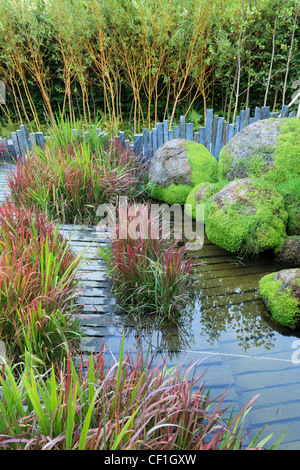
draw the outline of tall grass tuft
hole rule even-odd
[[[15,361],[19,361],[24,355],[26,350],[37,357],[40,362],[48,363],[66,353],[66,344],[77,343],[79,333],[75,322],[77,286],[77,276],[81,261],[79,256],[75,256],[70,247],[61,236],[53,223],[48,221],[46,215],[33,208],[17,207],[12,201],[6,201],[0,208],[0,338],[5,341],[9,357]]]
[[[141,316],[145,314],[155,314],[155,321],[161,323],[179,323],[182,316],[182,312],[186,304],[190,277],[190,272],[194,262],[187,257],[187,248],[184,246],[178,247],[178,241],[162,237],[159,232],[161,228],[158,217],[151,210],[151,205],[131,203],[127,208],[119,206],[118,219],[115,231],[116,237],[112,239],[110,245],[98,248],[98,255],[106,261],[108,273],[112,280],[113,290],[116,296],[120,299],[122,308],[127,312]],[[139,231],[132,231],[132,225],[128,213],[141,215]],[[126,234],[120,236],[124,229],[124,220],[126,227]]]
[[[28,158],[27,162],[18,161],[17,167],[8,178],[8,184],[10,188],[13,200],[18,204],[22,204],[26,207],[31,207],[33,204],[42,209],[50,216],[58,219],[64,223],[92,224],[97,222],[96,210],[98,205],[107,203],[119,196],[138,197],[144,193],[146,168],[130,149],[124,149],[121,144],[117,142],[113,143],[99,138],[95,131],[91,133],[88,140],[82,139],[73,134],[69,124],[65,122],[65,126],[58,127],[46,146],[44,150],[37,148]]]
[[[243,428],[243,420],[251,408],[254,399],[233,418],[232,414],[225,418],[226,409],[223,404],[226,393],[215,399],[211,399],[205,385],[201,383],[203,376],[191,379],[188,378],[193,366],[188,367],[185,372],[179,367],[168,369],[165,359],[155,366],[151,361],[148,367],[139,351],[134,359],[131,352],[124,354],[124,338],[118,359],[109,365],[105,365],[105,352],[104,348],[86,364],[81,363],[79,368],[75,367],[71,354],[59,368],[51,367],[47,374],[40,374],[32,365],[28,357],[24,373],[17,379],[10,367],[6,365],[0,378],[2,392],[0,402],[0,448],[5,449],[30,450],[170,450],[238,450],[242,448],[261,448],[271,436],[258,441],[261,430],[247,447],[244,442],[247,435]]]

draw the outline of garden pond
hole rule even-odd
[[[105,342],[114,353],[117,349],[125,323],[126,347],[133,347],[137,339],[145,351],[154,353],[155,361],[159,361],[167,355],[167,363],[171,366],[183,363],[183,368],[197,362],[191,373],[205,374],[202,380],[210,387],[212,396],[219,396],[229,387],[224,403],[229,406],[234,402],[234,408],[237,412],[255,396],[259,394],[251,410],[246,417],[245,423],[253,438],[256,431],[266,426],[262,436],[275,432],[272,443],[287,431],[278,449],[285,450],[300,450],[300,335],[295,331],[279,327],[269,320],[266,309],[259,295],[258,286],[259,280],[266,274],[282,269],[282,265],[275,262],[272,254],[266,253],[255,259],[240,259],[218,247],[205,238],[204,247],[197,252],[190,252],[197,260],[193,275],[192,299],[187,309],[187,324],[182,328],[171,327],[156,331],[152,327],[140,329],[121,316],[115,334],[111,331]]]

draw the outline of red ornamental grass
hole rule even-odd
[[[141,183],[145,173],[144,167],[131,151],[124,149],[119,145],[109,147],[104,149],[100,148],[96,150],[90,149],[88,143],[84,142],[80,145],[69,145],[65,147],[50,147],[32,154],[26,163],[18,161],[17,169],[10,174],[8,182],[14,200],[18,203],[29,207],[34,204],[40,207],[50,215],[57,218],[66,223],[80,222],[89,223],[94,223],[96,219],[96,209],[99,204],[108,202],[120,195],[135,195],[143,190]]]
[[[176,451],[185,450],[238,450],[243,447],[246,434],[243,428],[243,419],[253,403],[254,399],[234,417],[228,413],[223,404],[226,393],[215,399],[210,398],[201,374],[195,379],[192,365],[184,370],[180,367],[168,369],[165,359],[158,364],[154,364],[153,359],[147,365],[139,351],[134,357],[130,352],[124,354],[124,338],[118,359],[107,365],[104,348],[86,364],[76,367],[71,357],[55,371],[53,366],[47,374],[39,375],[27,360],[24,374],[17,380],[7,365],[0,380],[4,392],[0,399],[0,445],[3,449],[48,450],[149,450],[161,451],[168,450]],[[262,447],[258,441],[259,433],[247,448]]]
[[[62,333],[70,327],[70,339],[76,329],[72,316],[75,311],[75,303],[77,280],[77,272],[80,265],[80,258],[76,257],[52,223],[35,208],[16,207],[13,202],[7,201],[0,208],[0,337],[5,340],[9,355],[16,356],[24,354],[25,347],[35,354],[50,357],[55,350],[55,342],[60,341],[62,345],[66,339]],[[60,327],[57,319],[65,315]],[[42,336],[44,331],[48,331],[48,338]],[[45,348],[45,339],[47,343],[47,352]]]
[[[186,294],[189,286],[190,272],[194,263],[187,255],[187,246],[178,247],[178,240],[166,240],[162,238],[151,238],[151,233],[159,233],[156,226],[159,221],[149,212],[150,206],[141,204],[128,206],[129,213],[141,213],[140,230],[135,231],[131,222],[124,212],[124,207],[119,210],[119,221],[116,228],[116,238],[112,240],[110,245],[105,248],[100,248],[98,252],[100,256],[106,260],[109,274],[112,280],[115,293],[120,299],[122,307],[131,312],[154,314],[163,321],[178,321],[182,310],[186,302]],[[124,231],[124,223],[127,227],[127,237],[119,238]]]

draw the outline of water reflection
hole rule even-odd
[[[258,288],[260,279],[266,274],[276,271],[283,268],[275,262],[270,254],[264,254],[258,259],[240,259],[212,244],[206,239],[203,249],[191,254],[197,263],[192,273],[193,283],[190,293],[190,302],[183,313],[183,320],[181,324],[170,327],[165,326],[157,328],[152,318],[133,318],[123,315],[121,325],[125,327],[126,334],[139,340],[150,352],[163,354],[167,351],[170,358],[179,357],[182,351],[201,349],[206,344],[214,347],[220,341],[233,341],[242,353],[258,348],[270,351],[274,349],[279,336],[300,336],[300,332],[297,333],[274,324],[269,318],[265,307],[259,295]]]
[[[219,341],[224,333],[231,332],[235,335],[238,340],[238,345],[244,353],[252,347],[263,347],[267,350],[274,348],[276,336],[271,325],[269,325],[261,315],[263,306],[261,302],[253,300],[249,302],[244,302],[219,306],[217,300],[215,305],[208,308],[203,308],[203,298],[200,292],[195,294],[189,307],[193,313],[194,318],[193,327],[194,333],[206,339],[211,346]]]
[[[192,318],[185,315],[186,321],[184,325],[161,326],[157,329],[151,317],[140,319],[134,317],[128,316],[122,319],[122,328],[125,334],[125,337],[130,337],[135,338],[137,347],[141,346],[141,350],[146,351],[152,355],[158,354],[163,355],[168,354],[169,359],[174,359],[178,358],[183,350],[191,350],[195,346],[194,339],[192,332]]]

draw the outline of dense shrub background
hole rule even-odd
[[[33,130],[42,128],[60,111],[87,122],[102,119],[102,125],[115,131],[122,128],[129,134],[152,126],[154,122],[168,117],[174,123],[180,114],[187,114],[188,119],[197,125],[203,122],[206,107],[213,107],[217,113],[231,119],[238,108],[268,105],[278,110],[283,103],[288,104],[294,91],[292,84],[299,79],[299,2],[292,0],[177,0],[8,0],[0,3],[0,77],[7,85],[7,104],[0,107],[0,134],[8,133],[17,122],[30,122]]]

